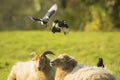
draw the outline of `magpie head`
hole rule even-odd
[[[102,62],[103,64],[103,59],[101,58],[99,58],[99,62]]]
[[[42,20],[41,23],[43,25],[48,23],[48,21],[44,20]]]

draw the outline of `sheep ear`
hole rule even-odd
[[[32,52],[31,51],[30,56],[34,56],[34,58],[32,60],[34,61],[38,59],[39,58],[39,54],[35,53],[37,52]]]
[[[46,51],[40,56],[46,56],[48,54],[56,55],[51,51]]]
[[[70,61],[69,59],[67,63],[74,67],[75,66],[77,65],[77,61],[74,59],[70,59]]]
[[[65,70],[71,71],[77,65],[77,61],[73,59],[70,59],[66,63],[63,69]],[[68,67],[70,67],[68,68]],[[68,69],[69,69],[69,70]]]

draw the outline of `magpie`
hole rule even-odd
[[[51,29],[51,30],[53,33],[60,32],[63,30],[64,34],[66,35],[69,31],[68,26],[64,20],[60,20],[56,19],[53,23]]]
[[[50,8],[42,19],[40,18],[36,18],[29,16],[28,16],[30,19],[38,22],[42,24],[40,25],[47,25],[48,22],[50,18],[57,10],[57,4],[53,4],[55,5],[51,5],[53,6]]]
[[[100,67],[104,68],[103,59],[101,58],[99,58],[99,60],[97,64],[98,67]]]

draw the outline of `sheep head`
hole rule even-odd
[[[36,66],[40,72],[40,70],[41,70],[45,70],[43,69],[49,66],[50,66],[50,59],[45,55],[50,54],[54,55],[55,54],[51,51],[46,51],[44,52],[42,53],[44,54],[38,55],[37,53],[34,59],[36,62]]]
[[[71,57],[65,54],[61,54],[61,55],[57,57],[57,58],[52,61],[50,62],[52,63],[50,63],[52,67],[59,68],[63,70],[70,71],[77,65],[77,61]]]

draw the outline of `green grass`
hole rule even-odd
[[[63,35],[63,33],[58,33],[54,34],[48,31],[13,31],[9,32],[5,31],[6,32],[0,32],[0,80],[6,80],[11,68],[16,62],[21,61],[27,61],[31,59],[32,58],[28,55],[33,51],[35,51],[41,54],[42,52],[46,50],[50,50],[54,52],[56,55],[57,56],[53,56],[49,55],[49,57],[53,58],[53,59],[60,54],[65,53],[66,53],[74,57],[79,63],[84,64],[92,65],[96,65],[97,61],[98,61],[98,57],[102,57],[104,59],[104,63],[106,67],[112,71],[116,76],[118,80],[120,80],[120,32],[71,32],[67,35]]]

